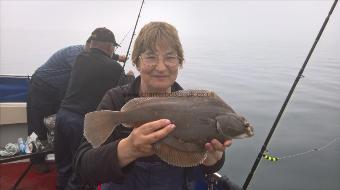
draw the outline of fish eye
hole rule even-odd
[[[246,121],[244,124],[246,128],[250,127],[250,123]]]

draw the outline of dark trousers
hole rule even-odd
[[[136,161],[133,168],[129,172],[124,181],[123,184],[105,183],[101,185],[102,190],[183,190],[184,182],[185,177],[184,168],[177,167],[169,165],[163,162],[144,162]]]
[[[83,130],[84,116],[80,114],[60,108],[56,116],[56,126],[54,146],[55,156],[55,161],[57,169],[57,189],[60,190],[68,189],[66,190],[82,189],[80,179],[75,173],[72,167],[73,158],[77,149],[79,145],[83,134]]]
[[[56,113],[59,108],[60,102],[59,97],[56,92],[56,90],[45,83],[41,80],[36,78],[33,76],[30,82],[29,87],[27,99],[27,113],[28,133],[29,136],[33,132],[37,134],[39,140],[43,141],[47,140],[47,130],[45,126],[43,121],[45,117]],[[44,156],[37,156],[32,158],[31,157],[31,162],[35,164],[44,162]]]

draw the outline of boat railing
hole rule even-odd
[[[0,74],[0,77],[13,78],[31,78],[31,75],[24,75],[10,74]]]

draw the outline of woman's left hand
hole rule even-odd
[[[213,165],[222,158],[224,150],[230,146],[231,146],[232,142],[232,140],[226,140],[223,144],[218,141],[217,139],[213,139],[208,143],[205,144],[205,147],[208,152],[207,158],[204,160],[203,165],[207,166],[211,166]]]

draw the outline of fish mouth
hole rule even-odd
[[[246,132],[246,136],[247,134],[249,138],[250,137],[254,136],[254,130],[253,126],[251,126],[249,122],[245,121],[244,124],[244,125],[246,129],[245,134]]]
[[[254,130],[252,126],[248,126],[247,128],[246,126],[246,133],[248,136],[249,137],[255,136],[254,135]]]
[[[243,133],[239,135],[234,137],[234,139],[239,139],[250,138],[251,136],[250,137],[248,133]]]
[[[240,139],[249,138],[253,136],[254,136],[253,128],[250,126],[248,127],[246,127],[246,131],[243,133],[233,138],[236,139]]]
[[[254,128],[247,122],[245,122],[245,128],[246,128],[244,132],[244,133],[241,134],[235,137],[235,139],[238,139],[249,138],[253,136],[254,136]]]
[[[247,127],[246,128],[246,129],[242,134],[238,135],[235,137],[233,138],[236,139],[240,139],[249,138],[253,136],[254,136],[254,128],[251,126]]]

